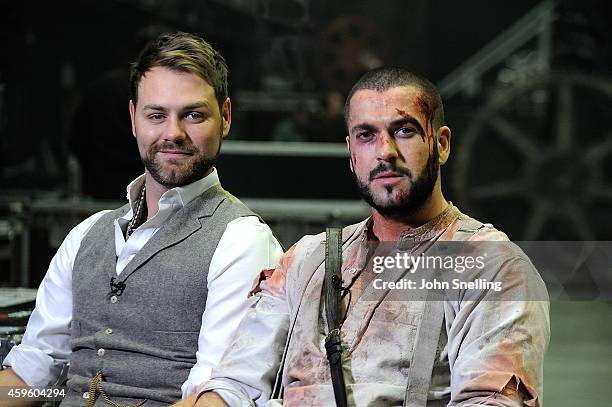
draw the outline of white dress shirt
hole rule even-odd
[[[283,250],[267,225],[262,223],[255,216],[239,217],[230,222],[220,240],[211,260],[207,278],[208,294],[198,341],[197,361],[182,388],[183,398],[198,391],[201,384],[210,378],[211,369],[217,365],[229,343],[231,337],[247,309],[247,294],[255,278],[262,269],[277,267]],[[5,359],[4,365],[8,366],[30,386],[48,386],[56,383],[65,372],[71,351],[69,345],[72,314],[72,268],[82,240],[94,224],[107,210],[92,215],[70,231],[53,258],[37,293],[36,306],[30,318],[21,344],[13,348]],[[200,180],[186,186],[173,188],[160,196],[158,213],[135,230],[126,242],[123,233],[133,215],[132,209],[122,217],[115,220],[116,271],[118,275],[152,236],[160,229],[169,217],[219,181],[217,172],[214,168],[212,173]],[[127,186],[127,198],[132,208],[144,178],[143,174]]]

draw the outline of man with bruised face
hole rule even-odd
[[[450,128],[442,125],[443,107],[435,90],[425,93],[416,85],[397,87],[381,91],[374,89],[360,89],[353,92],[345,108],[345,112],[349,133],[346,140],[350,155],[350,166],[363,197],[372,208],[373,216],[392,219],[411,218],[409,224],[422,223],[443,211],[448,204],[442,195],[439,172],[440,166],[447,161],[450,151]],[[398,226],[403,229],[401,221]],[[429,84],[420,85],[424,88]]]
[[[486,260],[483,275],[473,274],[474,279],[491,273],[512,283],[504,285],[493,301],[468,290],[430,302],[427,297],[393,297],[392,290],[378,290],[379,278],[372,266],[381,248],[411,248],[412,255],[424,254],[435,242],[509,242],[505,234],[466,215],[443,197],[440,168],[449,158],[451,150],[451,130],[444,123],[443,105],[437,89],[426,79],[401,68],[379,68],[366,73],[350,91],[345,106],[349,164],[361,193],[372,210],[367,220],[343,228],[339,329],[329,329],[325,279],[325,233],[304,237],[283,256],[280,267],[262,272],[252,291],[250,310],[242,321],[227,351],[198,396],[188,400],[200,405],[330,406],[334,404],[356,406],[541,406],[542,393],[542,362],[549,338],[548,297],[540,275],[519,248],[490,253],[495,261]],[[341,343],[341,382],[331,370],[326,353],[326,339],[336,331]]]

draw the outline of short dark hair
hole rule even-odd
[[[136,105],[138,94],[138,86],[143,76],[154,67],[164,67],[169,69],[198,75],[213,87],[220,109],[228,96],[228,68],[222,55],[203,39],[195,35],[181,32],[175,33],[164,33],[146,45],[142,51],[137,61],[131,64],[130,77],[130,85],[131,97]]]
[[[415,86],[423,93],[423,97],[427,105],[430,115],[429,119],[435,130],[444,125],[444,111],[441,97],[435,86],[427,79],[404,68],[398,67],[381,67],[369,71],[364,74],[351,89],[347,97],[344,108],[344,115],[345,121],[348,125],[350,110],[350,102],[353,96],[357,91],[366,89],[381,92],[385,91],[391,88],[405,86]]]

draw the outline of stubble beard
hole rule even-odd
[[[215,155],[211,157],[207,157],[200,153],[200,155],[195,147],[171,142],[151,146],[145,157],[141,157],[143,164],[153,179],[158,183],[168,189],[187,185],[203,178],[213,166],[219,154],[221,146],[221,138],[219,138],[219,146]],[[183,151],[195,154],[181,160],[170,160],[163,162],[157,158],[156,152],[164,149],[170,149]]]
[[[439,165],[438,159],[439,153],[435,143],[432,151],[425,166],[416,179],[408,170],[398,171],[397,167],[393,164],[387,165],[385,169],[388,170],[402,172],[408,172],[407,176],[411,179],[410,186],[408,192],[399,197],[399,201],[394,202],[392,195],[394,190],[394,185],[385,186],[386,197],[382,199],[387,202],[378,202],[372,192],[370,186],[371,180],[361,181],[353,171],[354,177],[363,199],[372,207],[378,211],[381,215],[392,218],[400,218],[413,215],[420,210],[431,196],[437,180]]]

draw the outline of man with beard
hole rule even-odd
[[[116,210],[98,212],[74,228],[60,246],[38,291],[37,303],[20,346],[13,348],[3,363],[11,367],[0,374],[0,386],[48,386],[62,381],[67,369],[67,392],[63,405],[109,405],[116,406],[165,405],[197,392],[221,357],[246,308],[246,297],[252,281],[260,270],[278,265],[282,250],[266,224],[238,200],[221,187],[214,162],[231,125],[231,104],[228,96],[227,67],[221,54],[199,37],[183,33],[161,35],[144,49],[131,71],[132,98],[129,103],[133,133],[146,171],[127,187],[128,204]]]
[[[400,68],[379,68],[365,74],[350,91],[345,107],[350,166],[365,200],[371,206],[371,216],[361,223],[344,228],[340,242],[343,262],[339,276],[333,276],[333,256],[333,235],[305,236],[284,255],[280,267],[262,273],[252,292],[251,306],[225,355],[200,394],[182,402],[194,402],[199,406],[245,405],[326,406],[333,405],[370,406],[402,405],[411,406],[538,406],[542,388],[542,363],[549,336],[548,306],[546,289],[535,268],[518,248],[491,254],[484,271],[508,282],[495,300],[488,300],[470,289],[441,301],[428,301],[429,292],[406,298],[394,297],[390,290],[376,290],[372,261],[379,248],[412,248],[415,254],[437,242],[459,241],[464,242],[507,241],[506,235],[491,226],[469,218],[443,197],[439,168],[449,159],[451,131],[444,123],[442,100],[430,81]],[[339,291],[339,307],[333,303],[334,289]]]

